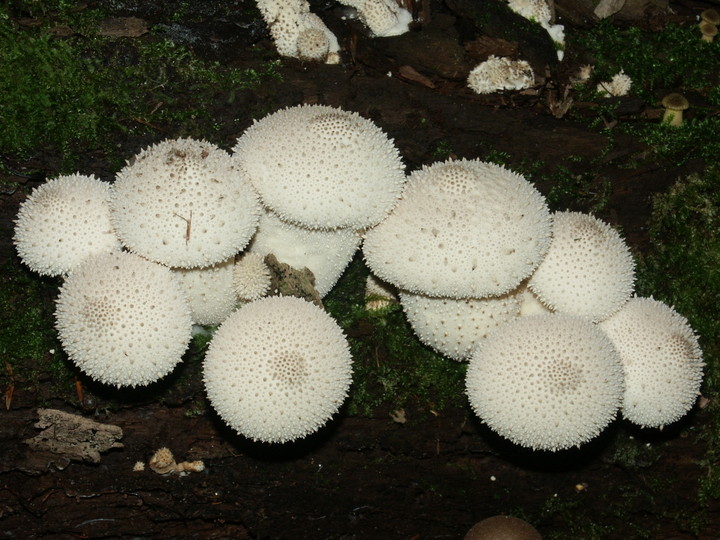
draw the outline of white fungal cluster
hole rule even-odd
[[[257,5],[268,27],[279,54],[284,56],[314,61],[323,61],[330,64],[337,64],[339,60],[339,45],[336,37],[318,16],[310,11],[308,0],[257,0]]]
[[[400,7],[396,0],[339,0],[340,3],[353,8],[357,10],[359,19],[369,28],[373,35],[380,37],[387,37],[401,35],[409,30],[409,25],[412,21],[412,15],[407,9]]]
[[[621,411],[626,419],[645,427],[662,427],[682,417],[696,401],[702,379],[702,353],[690,325],[673,308],[651,299],[633,298],[634,266],[628,247],[616,231],[596,217],[575,212],[550,213],[546,201],[529,181],[505,167],[477,160],[458,159],[429,164],[405,177],[398,150],[380,128],[358,114],[327,106],[300,105],[262,117],[238,139],[232,155],[206,141],[171,139],[145,148],[122,168],[113,185],[78,175],[54,179],[34,190],[20,208],[14,239],[23,262],[40,273],[65,277],[57,302],[56,325],[65,351],[78,368],[98,381],[115,386],[143,386],[164,377],[181,361],[195,325],[218,326],[205,359],[204,378],[209,398],[223,420],[240,433],[257,441],[280,443],[302,438],[326,424],[344,402],[351,380],[350,348],[340,328],[321,308],[299,298],[270,296],[271,274],[264,258],[269,255],[294,268],[311,270],[320,297],[330,291],[361,244],[371,275],[367,283],[367,310],[399,301],[419,340],[452,359],[469,361],[466,389],[474,411],[496,432],[522,446],[553,451],[579,445],[595,436]]]
[[[632,86],[632,81],[630,77],[621,70],[621,71],[614,75],[609,81],[598,83],[596,89],[601,96],[610,97],[620,97],[628,94]]]
[[[511,60],[510,58],[491,55],[488,59],[482,62],[470,71],[467,81],[467,86],[477,93],[484,94],[505,90],[518,90],[528,88],[534,84],[534,73],[529,63],[523,60]]]

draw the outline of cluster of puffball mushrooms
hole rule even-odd
[[[521,446],[554,451],[580,445],[599,434],[619,413],[639,426],[659,428],[684,416],[699,395],[703,364],[697,338],[684,317],[656,299],[633,297],[634,265],[629,249],[615,229],[592,215],[574,212],[550,212],[543,196],[522,176],[500,165],[466,158],[433,163],[406,175],[395,143],[374,123],[353,112],[318,104],[284,108],[254,122],[240,137],[230,153],[206,141],[184,138],[161,141],[138,152],[117,174],[113,184],[80,174],[57,177],[36,188],[21,206],[13,238],[22,261],[39,274],[64,277],[56,305],[56,326],[66,355],[90,378],[119,387],[146,385],[167,375],[180,361],[196,328],[214,332],[202,366],[208,399],[223,420],[242,435],[257,441],[280,443],[301,438],[319,429],[336,413],[349,392],[353,364],[345,334],[318,304],[294,296],[280,295],[270,286],[268,256],[295,268],[311,270],[319,297],[330,291],[360,246],[370,273],[367,288],[399,301],[419,340],[453,361],[468,361],[466,389],[472,409],[491,429]]]

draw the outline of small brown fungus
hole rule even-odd
[[[700,15],[701,21],[706,22],[715,26],[720,25],[720,13],[716,10],[712,8],[705,9]]]
[[[531,524],[517,517],[502,515],[497,515],[485,519],[475,524],[468,532],[463,540],[541,540],[541,535]]]
[[[676,127],[682,125],[683,119],[683,111],[689,107],[689,102],[684,96],[678,93],[671,93],[662,98],[662,104],[665,109],[662,121],[664,123]]]
[[[711,43],[715,40],[714,39],[718,32],[717,26],[713,24],[706,21],[702,21],[699,25],[699,27],[701,34],[701,38],[704,42]]]

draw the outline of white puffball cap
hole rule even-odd
[[[624,388],[622,363],[612,343],[602,330],[588,320],[577,316],[556,313],[521,317],[498,328],[479,345],[470,359],[466,382],[467,393],[473,410],[494,431],[517,444],[534,449],[555,451],[581,445],[598,435],[615,417],[621,402]]]
[[[236,258],[233,270],[233,289],[238,300],[245,302],[259,299],[267,294],[271,285],[271,277],[269,268],[264,261],[264,257],[258,253],[247,251]]]
[[[477,160],[463,160],[432,164],[412,173],[399,203],[387,218],[366,233],[363,246],[365,259],[373,274],[401,289],[423,295],[453,298],[478,298],[501,295],[515,288],[534,271],[548,249],[551,233],[551,222],[545,199],[530,183],[521,176],[501,166]]]
[[[111,216],[118,235],[127,249],[150,260],[173,267],[192,268],[209,266],[220,263],[244,248],[256,230],[260,207],[257,195],[249,184],[245,181],[228,153],[209,142],[185,138],[167,140],[148,147],[135,156],[117,175],[111,199]]]
[[[605,222],[591,215],[577,212],[556,212],[553,217],[553,238],[546,256],[529,280],[529,287],[546,306],[555,311],[571,313],[589,318],[596,322],[604,320],[620,309],[632,295],[635,278],[635,264],[629,248],[618,232]]]
[[[281,443],[305,437],[319,429],[336,413],[346,397],[351,380],[351,357],[347,341],[340,327],[324,310],[300,298],[273,296],[248,303],[237,310],[217,329],[204,360],[204,380],[210,402],[223,420],[242,435],[257,441]]]
[[[477,345],[501,325],[517,318],[520,314],[520,304],[514,296],[509,295],[479,299],[458,299],[429,297],[399,290],[400,301],[408,321],[421,342],[453,360],[467,360]]]
[[[173,269],[187,298],[192,314],[193,323],[199,325],[219,325],[234,310],[237,304],[233,283],[234,256],[221,263],[206,267],[187,269],[179,268]]]
[[[631,422],[644,427],[660,428],[681,418],[692,408],[699,394],[703,376],[702,354],[697,337],[686,319],[673,308],[652,298],[634,297],[619,311],[600,325],[613,342],[620,354],[625,372],[626,388],[623,400],[622,411],[624,417]]]
[[[14,241],[21,260],[34,271],[42,275],[55,276],[66,274],[90,255],[116,251],[122,248],[111,224],[109,203],[110,185],[92,176],[76,174],[60,176],[48,181],[34,189],[20,207],[14,233]]]
[[[307,268],[314,273],[315,288],[321,296],[325,296],[334,286],[353,257],[361,242],[361,237],[354,231],[350,229],[312,230],[285,222],[271,212],[266,212],[261,215],[257,232],[249,246],[248,251],[264,256],[274,254],[279,262],[287,264],[297,269]]]
[[[234,150],[237,162],[259,194],[265,206],[284,220],[309,228],[348,228],[359,229],[376,224],[393,208],[400,194],[405,178],[399,154],[392,140],[371,121],[355,113],[332,107],[319,105],[301,105],[280,110],[256,121],[238,140]]]
[[[90,256],[71,272],[60,289],[55,316],[60,340],[70,359],[90,377],[106,384],[118,386],[134,386],[150,384],[168,374],[181,359],[191,338],[192,321],[188,304],[177,280],[169,268],[151,262],[126,251]]]

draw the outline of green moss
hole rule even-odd
[[[55,280],[41,279],[20,264],[18,258],[12,257],[0,266],[0,311],[3,315],[0,319],[0,355],[7,366],[0,366],[0,384],[4,388],[13,383],[16,392],[27,390],[32,392],[38,400],[43,398],[36,393],[41,381],[46,380],[50,382],[58,396],[65,396],[73,387],[74,375],[64,358],[54,330],[53,305],[52,298],[57,286]]]
[[[608,18],[586,31],[569,36],[568,49],[584,49],[593,57],[596,77],[600,80],[608,80],[622,69],[633,81],[632,94],[638,95],[649,102],[655,101],[655,92],[675,88],[694,89],[700,91],[717,85],[719,76],[717,67],[720,63],[720,43],[703,43],[696,25],[680,26],[668,23],[660,32],[646,31],[636,26],[624,28],[616,25]]]
[[[91,31],[84,37],[55,38],[43,27],[20,27],[11,21],[7,8],[0,8],[0,62],[8,76],[0,78],[0,94],[4,95],[0,109],[0,146],[5,154],[24,157],[42,148],[64,155],[66,162],[63,167],[69,171],[73,168],[72,158],[84,149],[106,146],[120,134],[142,131],[171,129],[179,135],[212,138],[220,125],[210,117],[220,104],[232,102],[238,93],[255,88],[264,81],[279,77],[276,62],[269,62],[255,69],[229,68],[197,58],[188,49],[169,40],[150,36],[146,39],[122,40],[94,37]]]
[[[666,193],[655,197],[649,229],[651,247],[647,255],[639,260],[637,294],[644,296],[650,295],[671,305],[689,320],[691,325],[698,334],[706,365],[702,394],[713,399],[706,410],[707,420],[702,436],[709,446],[702,464],[707,472],[700,480],[700,500],[705,503],[709,497],[720,498],[720,407],[716,404],[720,395],[720,319],[716,316],[720,298],[720,193],[717,188],[720,183],[720,166],[715,165],[701,174],[695,174],[680,180]]]
[[[420,343],[407,321],[401,308],[397,304],[376,312],[367,311],[364,306],[364,285],[368,271],[359,255],[354,260],[334,289],[324,300],[326,308],[347,333],[354,361],[353,368],[353,383],[348,401],[348,413],[353,414],[369,415],[380,406],[395,408],[414,406],[429,410],[438,410],[449,405],[461,405],[465,403],[464,384],[465,365],[445,358]]]

